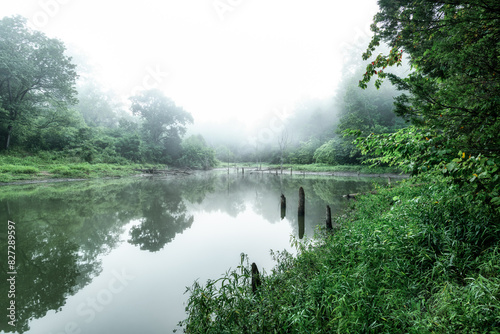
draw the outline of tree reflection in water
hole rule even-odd
[[[129,243],[149,252],[160,251],[179,234],[192,226],[197,212],[223,212],[232,217],[236,217],[246,210],[250,209],[272,225],[282,220],[280,209],[281,194],[286,195],[289,212],[296,212],[299,186],[306,190],[306,213],[305,222],[299,221],[295,214],[286,218],[297,236],[312,235],[317,223],[324,224],[325,204],[331,205],[334,215],[348,204],[341,196],[348,193],[365,191],[371,188],[371,182],[360,182],[354,179],[332,182],[326,177],[282,177],[274,175],[231,174],[207,172],[184,178],[131,179],[19,186],[3,186],[0,195],[0,222],[4,225],[9,220],[16,222],[16,264],[17,268],[16,293],[16,326],[12,327],[4,322],[0,322],[0,331],[23,333],[27,331],[31,320],[44,317],[51,310],[59,311],[66,303],[67,298],[89,284],[102,270],[101,258],[120,244],[127,225],[133,221],[140,222],[131,228],[127,238]],[[7,250],[7,239],[4,232],[0,232],[0,248]],[[6,296],[8,291],[7,282],[0,283],[0,295]],[[0,308],[7,309],[9,300],[1,298]],[[6,261],[0,261],[0,269],[7,274]]]
[[[141,208],[142,216],[140,225],[132,228],[130,232],[130,238],[129,243],[140,247],[141,250],[147,250],[153,252],[161,250],[166,244],[174,239],[176,234],[180,233],[191,226],[194,220],[193,215],[187,214],[186,207],[182,199],[180,190],[176,187],[167,187],[162,183],[149,183],[142,189],[141,198]]]

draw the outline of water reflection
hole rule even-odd
[[[133,179],[2,187],[0,197],[0,221],[4,227],[7,220],[16,221],[16,263],[17,267],[16,314],[17,320],[15,328],[0,322],[0,331],[7,333],[23,333],[29,331],[32,320],[52,316],[66,305],[69,298],[85,288],[103,271],[103,259],[125,241],[142,251],[144,257],[152,253],[158,253],[185,231],[194,227],[195,220],[209,228],[216,225],[225,215],[236,218],[247,212],[251,212],[268,224],[288,223],[293,233],[300,238],[313,235],[316,224],[324,224],[325,205],[330,204],[334,215],[349,204],[341,195],[349,193],[365,191],[371,188],[371,182],[354,179],[335,179],[320,177],[297,177],[247,174],[201,173],[190,177],[174,179],[167,178]],[[301,186],[306,190],[306,216],[301,217],[296,216],[298,201],[298,190]],[[7,250],[7,239],[5,231],[0,231],[0,248]],[[8,287],[3,279],[0,288],[0,295],[7,296]],[[281,202],[281,193],[287,198],[287,209],[282,211]],[[1,298],[0,307],[5,310],[8,306],[8,300]],[[8,272],[5,261],[1,261],[0,268],[4,274]],[[184,281],[184,286],[190,285],[193,281]],[[40,333],[35,327],[32,333]],[[214,231],[223,235],[224,231]]]
[[[192,225],[194,219],[193,215],[188,214],[185,204],[181,196],[180,189],[173,187],[166,187],[162,182],[148,182],[146,183],[141,183],[140,203],[142,219],[140,218],[141,224],[132,228],[130,232],[130,239],[128,242],[134,245],[139,246],[141,250],[147,250],[153,252],[159,251],[179,233]],[[197,201],[201,200],[198,197]]]
[[[22,333],[28,330],[30,320],[43,317],[50,310],[58,310],[65,304],[66,298],[91,282],[102,270],[97,256],[107,253],[116,246],[122,226],[130,218],[123,212],[118,213],[114,208],[117,191],[124,188],[111,185],[104,187],[97,185],[74,184],[70,185],[2,187],[0,198],[0,220],[4,226],[8,219],[16,222],[16,292],[15,296],[17,321],[15,328],[1,321],[1,330],[7,333],[16,332]],[[0,291],[3,297],[7,295],[7,287],[2,280]],[[7,240],[2,236],[0,243],[1,249],[7,250]],[[8,272],[5,261],[1,261],[2,274]],[[6,309],[9,301],[2,297],[1,308]],[[126,201],[121,201],[122,205],[127,206]]]

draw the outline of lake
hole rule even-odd
[[[274,264],[269,250],[295,252],[290,245],[291,238],[312,237],[318,224],[324,225],[327,204],[331,206],[333,216],[341,214],[350,203],[341,195],[371,190],[374,182],[385,183],[383,178],[338,177],[311,175],[279,175],[246,172],[200,172],[184,177],[136,177],[119,179],[7,186],[0,187],[0,219],[3,227],[0,236],[2,252],[1,309],[6,310],[11,300],[15,301],[16,328],[7,324],[2,314],[0,333],[58,334],[89,333],[93,334],[170,333],[185,316],[186,287],[197,280],[201,283],[218,278],[229,269],[240,265],[240,253],[247,254],[250,262],[255,262],[261,270],[270,271]],[[13,281],[7,262],[8,221],[15,227],[15,273]],[[298,189],[304,187],[306,197],[304,226],[299,226],[297,217]],[[286,216],[282,219],[280,209],[280,193],[287,197]],[[16,298],[5,298],[13,288]]]

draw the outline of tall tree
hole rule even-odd
[[[83,84],[78,86],[78,94],[79,102],[76,107],[83,117],[87,125],[93,127],[101,126],[113,128],[118,126],[118,115],[115,111],[119,109],[118,105],[114,100],[111,92],[104,92],[95,82],[88,81]]]
[[[76,79],[75,65],[71,64],[71,59],[64,54],[65,48],[61,41],[49,38],[41,32],[30,30],[27,26],[27,19],[17,16],[0,19],[0,121],[6,133],[6,139],[5,148],[9,148],[13,131],[19,123],[29,127],[37,116],[46,113],[53,114],[54,110],[65,110],[69,106],[76,103],[74,84]],[[57,120],[57,116],[51,115],[52,119]]]
[[[186,133],[186,125],[193,122],[192,116],[182,108],[176,105],[174,101],[167,97],[160,90],[147,90],[131,98],[132,105],[131,109],[134,114],[141,117],[143,121],[142,126],[142,135],[149,149],[149,158],[159,161],[164,162],[178,157],[181,149],[181,137]]]
[[[469,0],[465,1],[447,0],[438,1],[430,0],[416,1],[406,0],[379,0],[380,11],[375,17],[372,29],[375,34],[363,59],[368,59],[381,41],[388,42],[392,48],[388,54],[380,54],[367,67],[360,84],[364,89],[371,77],[376,77],[375,85],[379,87],[385,77],[407,93],[396,98],[396,112],[411,119],[415,127],[391,136],[378,136],[364,141],[364,148],[385,152],[383,159],[409,166],[415,173],[428,171],[431,167],[436,167],[462,185],[470,187],[469,193],[500,206],[500,180],[497,173],[499,161],[500,141],[498,134],[500,130],[500,3],[496,0]],[[414,71],[404,78],[384,73],[387,66],[401,65],[403,53],[408,54]]]

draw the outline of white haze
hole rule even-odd
[[[146,0],[139,1],[96,0],[9,0],[0,2],[0,17],[18,14],[28,18],[31,26],[63,41],[72,49],[76,49],[90,59],[96,79],[125,98],[144,88],[158,88],[193,115],[196,123],[227,121],[233,119],[249,124],[256,124],[275,110],[290,110],[297,101],[308,99],[327,99],[332,96],[339,81],[346,51],[369,36],[369,25],[377,9],[376,0],[333,1],[329,0]]]

